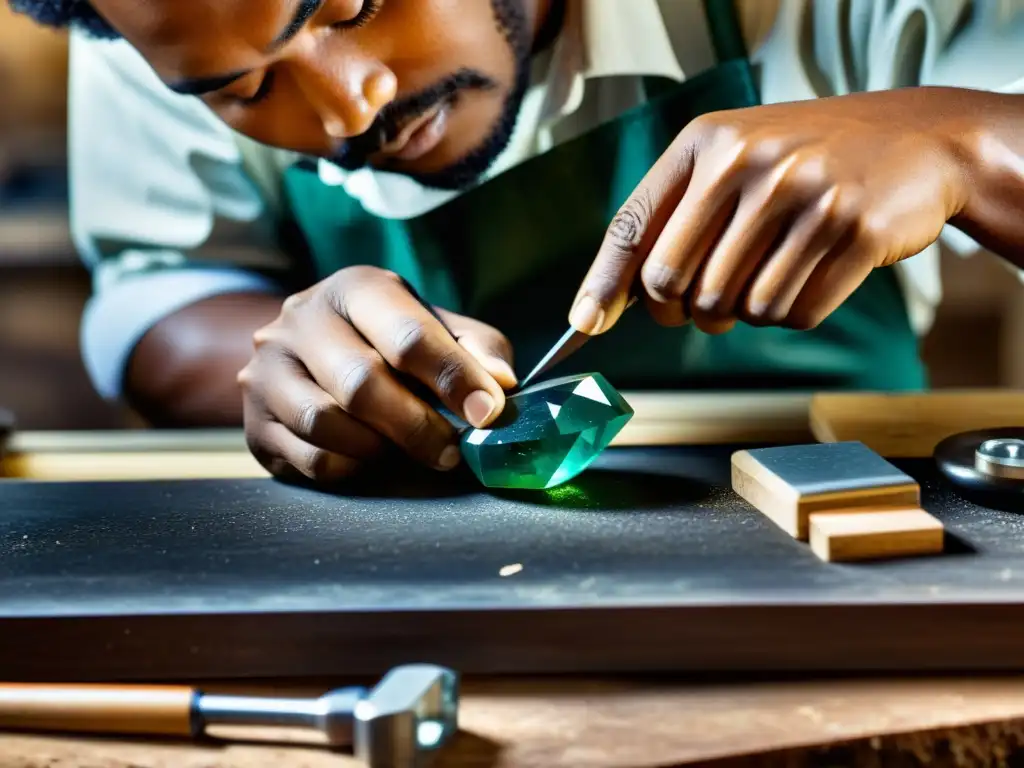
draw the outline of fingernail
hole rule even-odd
[[[578,300],[572,309],[570,315],[570,324],[578,331],[589,334],[596,334],[601,330],[605,317],[605,312],[593,298],[585,295]]]
[[[449,445],[441,452],[438,461],[438,466],[443,470],[448,470],[452,469],[458,465],[460,461],[461,455],[457,446]]]
[[[477,427],[481,426],[486,422],[496,406],[494,399],[488,392],[481,390],[477,390],[468,395],[463,404],[463,411],[466,418],[470,423]]]

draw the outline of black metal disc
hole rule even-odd
[[[975,453],[984,441],[996,438],[1013,438],[1024,439],[1024,426],[986,429],[956,434],[941,441],[935,448],[934,457],[937,465],[944,478],[966,497],[975,502],[984,506],[1012,511],[1024,511],[1024,480],[994,476],[978,470],[975,465]]]

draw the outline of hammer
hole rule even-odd
[[[211,726],[258,726],[304,728],[320,732],[331,747],[351,747],[356,758],[369,768],[419,768],[428,754],[443,746],[457,729],[458,675],[447,668],[430,665],[407,665],[394,668],[372,689],[354,687],[335,690],[317,698],[281,698],[209,694],[187,686],[151,686],[0,684],[0,728],[36,731],[80,732],[196,738]]]

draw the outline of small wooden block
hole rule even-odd
[[[938,519],[921,509],[901,509],[897,510],[859,510],[837,513],[815,513],[810,516],[810,548],[820,559],[830,562],[843,562],[937,554],[944,550],[944,526]]]
[[[920,488],[913,479],[859,442],[834,443],[786,446],[740,451],[732,455],[732,485],[735,492],[792,536],[802,541],[809,539],[809,516],[815,512],[880,508],[918,508],[920,504]]]

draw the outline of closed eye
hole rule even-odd
[[[336,29],[345,29],[362,27],[375,17],[383,5],[384,0],[365,0],[358,14],[352,19],[336,22],[330,26]],[[246,107],[254,106],[267,99],[272,91],[275,77],[273,69],[268,69],[256,92],[249,96],[231,96],[232,100],[236,103]]]
[[[257,90],[251,96],[233,96],[232,98],[235,102],[245,106],[252,106],[265,100],[270,94],[274,85],[275,73],[273,69],[268,69]]]
[[[380,10],[383,4],[383,0],[365,0],[358,14],[351,19],[338,22],[331,24],[333,28],[340,29],[357,28],[363,26],[371,20]]]

